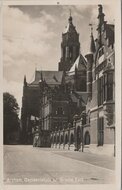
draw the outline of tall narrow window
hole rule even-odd
[[[104,88],[104,82],[103,77],[102,77],[98,79],[98,104],[99,106],[103,104],[104,95],[104,91],[103,86]]]
[[[69,53],[70,59],[71,61],[73,57],[73,47],[70,47]]]
[[[102,117],[98,119],[98,146],[103,146],[104,142],[104,118]]]
[[[106,94],[107,90],[107,75],[105,73],[104,78],[104,88],[103,86],[104,92],[104,101],[106,101],[106,96],[107,98]]]
[[[98,107],[100,104],[100,92],[101,94],[100,89],[100,84],[101,80],[99,78],[98,81]]]
[[[104,54],[104,47],[102,47],[101,49],[100,47],[99,54],[99,56],[98,54],[99,58]]]
[[[103,86],[103,77],[101,77],[101,104],[103,104],[103,93],[104,95]]]
[[[104,101],[114,100],[113,99],[113,73],[108,73],[104,75]]]
[[[113,74],[112,73],[108,73],[107,78],[107,98],[108,102],[109,100],[113,100]]]

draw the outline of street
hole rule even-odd
[[[73,151],[55,149],[47,148],[34,148],[30,145],[4,145],[4,183],[7,184],[64,184],[109,184],[115,182],[114,158],[110,157],[100,156],[92,154]]]

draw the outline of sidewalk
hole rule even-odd
[[[113,157],[108,156],[104,155],[100,155],[89,153],[84,152],[70,151],[62,151],[64,150],[55,151],[55,149],[52,149],[53,153],[56,154],[66,157],[68,157],[72,159],[78,160],[84,162],[97,166],[112,170],[115,170],[115,158]]]
[[[114,145],[110,144],[112,145],[108,144],[104,144],[103,146],[96,146],[95,144],[91,144],[89,145],[85,145],[84,150],[85,151],[83,152],[90,153],[98,155],[103,155],[101,156],[105,155],[104,156],[114,157]]]

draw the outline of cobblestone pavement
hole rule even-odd
[[[54,149],[42,148],[33,148],[32,146],[13,145],[9,146],[4,146],[4,183],[7,184],[111,184],[115,182],[114,162],[113,158],[104,157],[93,155],[88,153],[84,153],[71,151],[67,151]]]

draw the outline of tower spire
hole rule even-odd
[[[69,13],[68,24],[66,28],[65,29],[65,30],[62,34],[61,51],[61,61],[59,63],[59,70],[66,71],[70,70],[71,67],[79,55],[80,45],[79,38],[79,34],[78,34],[74,25],[72,21],[71,9],[69,9]]]
[[[24,86],[26,86],[27,85],[26,76],[25,74],[24,76]]]
[[[68,21],[69,19],[69,24],[72,24],[72,19],[73,21],[71,14],[71,9],[69,9],[69,17]]]
[[[89,24],[91,31],[91,35],[93,35],[93,25],[91,23]]]
[[[70,16],[71,18],[71,9],[69,9]]]
[[[90,39],[91,37],[90,46],[90,52],[93,53],[95,52],[95,44],[93,34],[93,25],[91,23],[89,24],[91,31]]]

